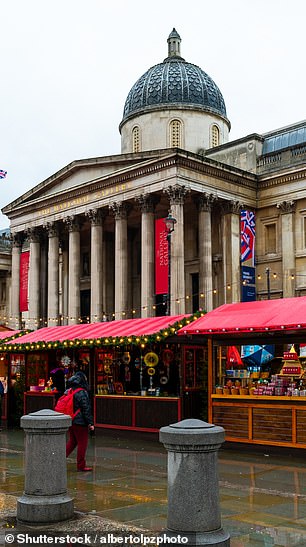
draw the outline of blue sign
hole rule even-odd
[[[242,282],[245,284],[255,285],[255,267],[242,266],[241,268]]]

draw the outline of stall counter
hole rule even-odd
[[[24,393],[24,414],[28,414],[34,412],[44,409],[54,409],[57,394],[53,392],[41,391],[28,391]]]
[[[95,426],[107,428],[157,432],[162,427],[181,420],[181,397],[175,397],[117,395],[96,395],[94,399],[94,412]]]
[[[225,429],[226,441],[288,447],[306,448],[306,397],[300,397],[252,395],[224,395],[212,394],[211,398],[210,413],[210,422]]]

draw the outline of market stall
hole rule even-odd
[[[4,395],[2,399],[2,421],[6,423],[8,418],[9,412],[9,393],[11,389],[13,379],[10,373],[10,368],[9,364],[10,362],[7,351],[0,351],[0,379],[3,385],[4,389]],[[25,334],[25,331],[6,329],[2,328],[0,332],[0,344],[13,341]],[[15,379],[18,371],[16,367],[15,374]]]
[[[216,309],[189,325],[178,331],[178,336],[182,335],[199,344],[204,343],[208,345],[208,422],[224,427],[227,441],[302,448],[306,448],[306,359],[305,355],[306,331],[306,297],[227,304]],[[265,353],[270,354],[270,359]]]
[[[25,372],[24,414],[42,408],[52,408],[58,391],[54,389],[54,379],[53,372],[63,365],[65,373],[65,381],[77,369],[83,369],[88,378],[91,391],[95,425],[99,427],[157,431],[162,426],[199,413],[205,406],[202,401],[207,379],[207,349],[193,344],[182,344],[183,340],[176,337],[176,330],[195,320],[196,316],[179,315],[66,326],[42,328],[18,340],[18,344],[10,344],[6,346],[11,362],[18,356],[23,356]]]

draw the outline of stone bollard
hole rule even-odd
[[[159,439],[164,445],[168,452],[168,502],[167,535],[185,536],[189,538],[188,545],[204,545],[230,547],[230,536],[222,529],[219,496],[217,451],[225,439],[225,433],[223,428],[195,419],[187,419],[160,429]]]
[[[73,499],[67,493],[66,441],[66,433],[71,423],[71,417],[51,410],[44,409],[21,417],[21,426],[25,432],[25,487],[23,495],[17,501],[17,521],[21,523],[28,523],[35,524],[56,522],[66,520],[72,517],[74,513],[74,504]]]

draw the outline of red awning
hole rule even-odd
[[[22,344],[28,344],[42,342],[48,343],[51,342],[60,342],[76,340],[95,340],[95,339],[150,335],[157,333],[181,321],[190,315],[182,315],[157,317],[149,318],[142,318],[85,324],[50,327],[39,329],[19,338],[15,343]]]
[[[179,335],[193,335],[200,334],[204,335],[228,333],[233,333],[237,334],[241,333],[292,330],[306,329],[306,297],[292,298],[236,303],[223,305],[208,313],[204,316],[177,331]]]

